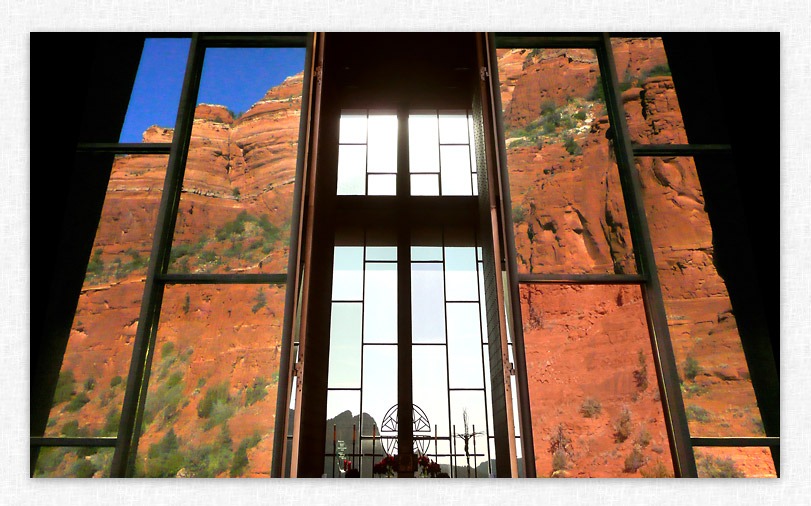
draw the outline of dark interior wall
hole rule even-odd
[[[31,393],[31,436],[43,434],[62,358],[100,214],[113,157],[109,155],[76,155],[77,142],[117,142],[123,122],[143,45],[143,36],[138,34],[32,33],[30,40],[31,191],[30,221]]]

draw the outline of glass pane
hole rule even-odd
[[[369,117],[368,146],[368,172],[380,172],[397,173],[397,142],[398,126],[396,112],[371,111]]]
[[[662,38],[612,38],[611,42],[625,110],[631,142],[661,144],[687,144],[688,141]]]
[[[270,476],[279,371],[279,360],[285,291],[284,287],[273,286],[207,285],[170,285],[165,288],[155,349],[151,363],[151,373],[134,473],[141,477],[207,477]]]
[[[343,110],[340,119],[339,144],[366,144],[367,140],[367,112],[364,110]]]
[[[364,343],[397,343],[397,272],[395,263],[366,263],[364,306]]]
[[[412,349],[412,386],[413,403],[422,409],[428,420],[433,434],[435,425],[439,437],[447,437],[450,433],[449,416],[448,409],[446,351],[445,346],[436,346],[414,345]]]
[[[440,146],[441,164],[441,183],[442,195],[472,195],[470,155],[468,146],[449,145],[451,146]]]
[[[771,451],[768,447],[695,447],[694,450],[699,478],[777,478]]]
[[[445,343],[444,285],[443,280],[442,263],[417,263],[411,265],[411,293],[412,315],[412,343]]]
[[[188,273],[285,273],[287,268],[300,116],[304,61],[304,49],[294,48],[208,48],[206,52],[185,171],[182,192],[172,246],[170,272]]]
[[[587,477],[642,477],[658,468],[673,476],[668,439],[656,377],[640,287],[633,286],[587,285],[522,285],[521,290],[523,324],[536,470],[538,476]]]
[[[413,111],[409,116],[409,157],[410,173],[430,172],[439,173],[439,152],[438,123],[436,111]]]
[[[363,304],[359,302],[351,303],[333,303],[331,315],[329,368],[328,387],[333,388],[359,388],[361,380],[361,341]]]
[[[468,144],[468,124],[467,113],[463,110],[457,111],[439,111],[439,126],[440,144]]]
[[[596,52],[591,49],[501,49],[497,50],[502,96],[514,233],[519,273],[635,273],[635,267],[632,246],[616,162],[607,134],[609,128]]]
[[[439,174],[419,174],[415,175],[413,173],[410,177],[411,195],[418,196],[439,196]]]
[[[660,279],[674,353],[678,365],[691,436],[761,436],[765,434],[735,318],[725,282],[717,270],[711,224],[704,207],[705,203],[694,160],[688,157],[658,158],[639,159],[637,163],[654,254]]]
[[[79,448],[57,447],[42,447],[40,451],[34,473],[34,478],[41,477],[96,478],[109,477],[114,448],[83,447]]]
[[[446,301],[477,301],[479,297],[478,290],[478,280],[476,254],[471,238],[470,247],[448,246],[450,244],[459,244],[449,241],[449,234],[446,230],[445,264],[446,274]]]
[[[397,384],[398,380],[397,371],[397,345],[368,345],[364,346],[362,406],[364,415],[362,423],[362,434],[371,436],[373,423],[379,431],[384,424],[384,417],[391,407],[397,404]]]
[[[326,432],[324,452],[326,456],[324,472],[330,477],[342,477],[344,472],[343,460],[353,460],[353,454],[359,449],[360,419],[360,390],[329,390],[327,394],[327,411]],[[355,462],[359,464],[358,458],[354,458]]]
[[[482,463],[486,465],[488,449],[486,431],[486,421],[484,395],[483,391],[450,391],[451,422],[455,429],[456,477],[462,478],[471,477],[476,477],[477,471],[477,464]]]
[[[337,195],[365,195],[366,164],[366,145],[339,145]]]
[[[483,388],[483,372],[479,315],[479,303],[446,303],[447,316],[449,375],[451,388]]]
[[[45,437],[56,437],[68,433],[78,436],[116,436],[132,351],[131,347],[137,328],[144,285],[168,158],[162,155],[127,155],[115,157],[90,258],[74,316],[45,433]]]
[[[396,195],[396,175],[386,175],[370,174],[368,177],[368,195]]]
[[[364,250],[362,246],[336,246],[334,252],[334,263],[332,297],[333,300],[344,300],[363,301],[363,258]]]
[[[147,38],[144,42],[143,50],[119,142],[124,143],[151,142],[171,142],[173,127],[175,123],[191,40],[187,38]]]

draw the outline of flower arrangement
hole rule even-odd
[[[390,477],[394,476],[394,470],[396,461],[394,456],[388,455],[377,463],[374,464],[373,469],[373,473],[376,475],[385,475],[385,477]]]
[[[441,471],[440,465],[424,455],[420,455],[417,460],[419,469],[418,472],[418,477],[436,477]],[[373,466],[373,473],[376,475],[382,475],[386,477],[393,477],[395,474],[396,462],[397,456],[388,455]]]

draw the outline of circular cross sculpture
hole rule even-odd
[[[418,405],[413,405],[412,417],[413,419],[413,451],[419,454],[423,454],[427,453],[431,438],[431,425],[424,411]],[[380,435],[386,452],[390,455],[396,455],[398,452],[398,405],[394,404],[386,413],[383,418],[380,428]]]

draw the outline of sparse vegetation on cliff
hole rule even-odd
[[[741,478],[746,477],[744,473],[738,469],[734,461],[730,458],[715,457],[711,455],[704,455],[696,450],[696,463],[699,477],[718,478]]]
[[[629,438],[632,431],[631,416],[631,412],[628,406],[623,405],[619,416],[615,419],[613,427],[615,431],[614,436],[616,442],[619,443],[623,442]]]
[[[600,414],[602,410],[602,406],[600,402],[596,398],[590,397],[584,400],[580,407],[580,411],[583,416],[587,418],[596,418]]]

